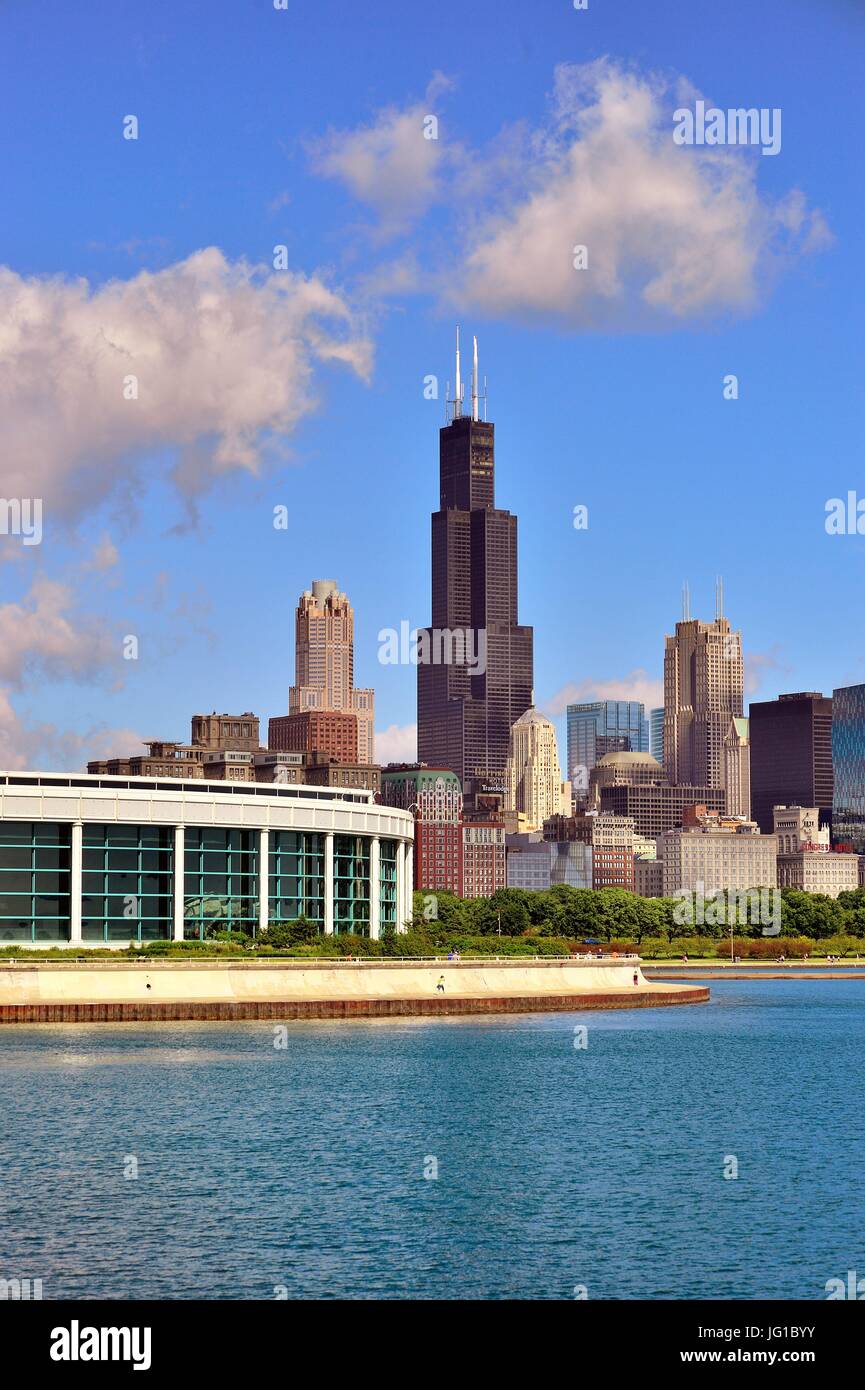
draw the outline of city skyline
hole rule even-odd
[[[435,504],[435,437],[442,416],[455,322],[477,333],[498,431],[500,492],[521,522],[521,620],[535,627],[535,705],[555,721],[563,754],[566,704],[610,699],[660,703],[662,648],[683,578],[691,580],[696,616],[710,614],[713,577],[720,570],[745,640],[746,700],[861,683],[865,661],[850,639],[842,596],[859,592],[865,537],[826,533],[825,504],[857,487],[861,347],[850,286],[862,276],[854,248],[862,191],[843,176],[846,150],[854,158],[848,22],[843,12],[801,16],[816,55],[836,71],[837,159],[827,162],[805,83],[796,77],[781,4],[727,6],[723,33],[689,36],[682,7],[580,15],[550,4],[524,37],[519,84],[504,96],[500,74],[518,70],[491,3],[467,23],[484,27],[490,62],[482,75],[444,39],[458,8],[447,2],[421,46],[394,24],[394,53],[379,52],[358,16],[341,16],[368,71],[363,91],[317,81],[335,6],[324,2],[310,18],[310,65],[292,91],[281,81],[292,17],[236,14],[217,2],[203,48],[199,27],[180,14],[171,49],[149,28],[136,45],[136,7],[95,5],[76,20],[59,11],[40,48],[38,74],[18,16],[4,16],[12,62],[4,104],[27,120],[34,155],[66,211],[62,240],[43,196],[24,189],[25,168],[2,155],[11,211],[3,236],[8,308],[27,292],[66,325],[64,359],[41,345],[40,376],[84,397],[82,323],[108,309],[119,332],[137,332],[147,283],[157,317],[182,294],[193,309],[210,293],[228,313],[248,312],[256,363],[274,363],[273,406],[256,404],[246,425],[200,408],[201,381],[228,393],[216,360],[205,352],[190,361],[188,414],[164,419],[152,402],[184,360],[163,362],[135,406],[147,430],[114,411],[106,442],[69,430],[66,447],[35,418],[15,412],[4,419],[12,454],[45,494],[40,546],[1,534],[0,762],[8,766],[75,767],[104,754],[133,750],[158,727],[181,737],[189,709],[210,707],[216,666],[224,708],[256,707],[263,718],[285,710],[291,663],[273,639],[271,595],[287,606],[313,574],[335,574],[357,609],[356,683],[376,689],[381,760],[413,756],[415,671],[378,662],[378,631],[428,621],[429,515]],[[484,228],[495,182],[514,228],[522,205],[507,194],[523,158],[506,122],[526,122],[531,138],[554,137],[600,172],[594,144],[573,127],[600,97],[637,121],[634,140],[616,147],[633,168],[667,172],[665,125],[676,98],[652,77],[660,64],[726,106],[746,101],[784,109],[784,145],[775,158],[728,150],[742,183],[731,190],[736,286],[700,310],[681,302],[650,315],[643,292],[563,316],[518,299],[515,261],[498,245],[508,303],[463,277],[452,246],[477,255],[487,243],[465,240],[446,201],[446,172],[475,187]],[[253,57],[260,77],[246,128],[232,121],[221,98],[237,52]],[[793,554],[808,554],[813,582],[790,601],[766,602],[765,573],[784,573]],[[661,218],[654,269],[672,274],[686,252]],[[408,224],[399,225],[392,177],[407,149]],[[258,654],[254,691],[244,662],[227,661],[229,630]],[[786,218],[800,226],[794,246],[772,253],[766,227]],[[300,289],[333,317],[312,333],[292,296]],[[68,82],[68,60],[87,49],[92,79],[87,95]],[[34,93],[48,88],[63,105],[63,121],[34,116]],[[695,209],[692,255],[711,261],[717,249]],[[698,182],[711,172],[711,152],[675,151]],[[302,325],[280,338],[273,305],[283,295]],[[428,113],[438,116],[438,139],[407,144]],[[271,268],[275,246],[286,246],[289,291]],[[545,208],[556,208],[554,171],[540,171]],[[626,187],[609,184],[610,205],[631,214]],[[139,140],[123,139],[122,117],[139,111]],[[774,42],[757,56],[750,47],[764,25]],[[280,124],[305,133],[287,149],[280,142]],[[739,376],[739,399],[723,398],[727,374]],[[193,164],[214,174],[187,191]],[[123,660],[125,637],[138,639],[137,661]],[[618,280],[628,284],[633,265],[623,249]],[[196,71],[194,101],[176,75]],[[588,507],[588,528],[575,528],[575,507]],[[232,366],[252,386],[243,357]],[[225,196],[241,180],[248,197]],[[485,110],[494,87],[498,119]]]

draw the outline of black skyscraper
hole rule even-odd
[[[815,691],[781,695],[778,700],[750,703],[750,751],[752,816],[765,834],[773,831],[773,805],[795,805],[819,808],[821,824],[831,824],[833,792],[832,734],[832,700]]]
[[[512,724],[531,706],[533,682],[533,629],[518,624],[517,565],[517,517],[494,506],[494,425],[480,418],[475,342],[471,412],[462,414],[458,345],[455,401],[449,403],[449,423],[440,430],[440,510],[432,515],[432,580],[431,659],[441,654],[444,645],[435,641],[436,632],[469,633],[469,652],[476,658],[474,666],[464,661],[419,660],[418,668],[418,756],[421,761],[455,771],[470,799],[485,786],[502,785]]]

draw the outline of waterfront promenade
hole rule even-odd
[[[133,961],[7,961],[0,966],[0,1023],[154,1021],[369,1017],[635,1008],[704,1002],[710,997],[706,986],[650,981],[644,976],[639,956],[584,959],[382,960],[281,960]]]

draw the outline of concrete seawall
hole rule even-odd
[[[0,964],[0,1023],[32,1022],[372,1017],[644,1007],[703,1002],[710,997],[706,987],[648,982],[643,976],[638,959],[579,961],[421,961],[316,962],[307,960],[189,961],[12,962]]]

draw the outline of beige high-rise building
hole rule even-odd
[[[289,715],[313,710],[352,713],[357,716],[358,732],[357,762],[370,765],[374,760],[374,690],[366,688],[355,689],[353,679],[354,612],[347,597],[332,580],[315,580],[311,589],[301,595],[296,611],[296,684],[289,689]]]
[[[534,708],[530,708],[512,725],[506,769],[506,827],[513,832],[539,830],[547,818],[556,815],[566,815],[570,812],[571,790],[570,783],[562,780],[555,726]]]
[[[724,785],[727,795],[727,814],[750,819],[751,810],[750,785],[750,752],[749,719],[742,717],[732,718],[724,747]]]
[[[721,788],[728,792],[728,813],[748,815],[750,802],[749,751],[747,726],[743,726],[744,677],[741,632],[734,632],[723,612],[723,589],[718,580],[715,622],[707,623],[690,619],[690,602],[686,587],[683,620],[676,624],[675,636],[667,636],[664,667],[664,749],[666,773],[671,784]]]

